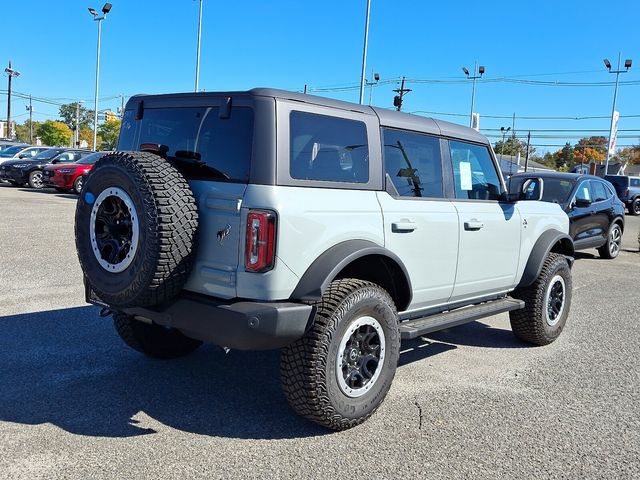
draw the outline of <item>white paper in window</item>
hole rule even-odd
[[[461,190],[467,191],[472,190],[472,184],[471,163],[469,162],[459,162],[460,180],[460,186]]]

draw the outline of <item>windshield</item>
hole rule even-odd
[[[47,160],[51,159],[60,153],[63,150],[57,149],[48,149],[41,152],[33,158],[36,160]]]
[[[568,200],[574,185],[572,181],[563,179],[549,178],[544,178],[544,183],[542,200],[548,202],[562,204],[566,203]]]
[[[75,163],[78,164],[84,165],[91,164],[95,164],[100,158],[106,154],[105,152],[95,152],[85,157],[77,162]]]
[[[2,150],[1,154],[4,156],[12,156],[28,147],[24,146],[14,146],[6,149]]]

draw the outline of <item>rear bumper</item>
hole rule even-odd
[[[186,295],[174,299],[166,305],[142,308],[138,307],[122,309],[124,313],[137,317],[143,321],[151,321],[157,324],[177,328],[189,337],[229,348],[243,350],[265,350],[281,348],[300,338],[311,325],[316,311],[311,305],[287,302],[266,302],[238,301],[227,303],[204,297],[192,295]],[[87,302],[99,305],[103,304],[87,289]]]

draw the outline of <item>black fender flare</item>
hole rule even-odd
[[[531,251],[520,281],[516,288],[527,287],[533,283],[539,275],[542,269],[544,261],[555,245],[560,243],[560,250],[557,252],[566,256],[571,267],[575,251],[573,240],[566,234],[554,229],[551,229],[546,231],[539,237]]]
[[[412,296],[411,281],[406,267],[397,255],[376,243],[366,240],[348,240],[335,245],[324,252],[311,264],[302,276],[289,299],[311,302],[320,300],[327,287],[345,267],[357,259],[370,255],[378,255],[386,257],[396,263],[402,271],[408,286],[409,306]]]

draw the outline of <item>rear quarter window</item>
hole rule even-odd
[[[290,113],[290,175],[292,179],[336,182],[365,183],[369,181],[369,154],[366,127],[363,122],[330,116],[294,111]]]

